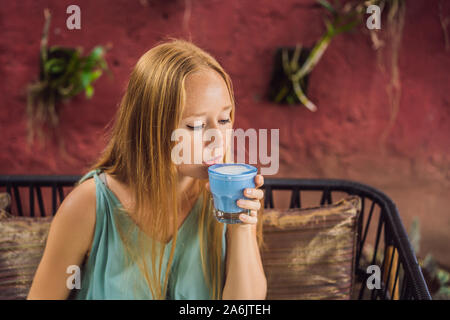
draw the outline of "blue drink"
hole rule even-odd
[[[236,203],[238,199],[249,199],[243,193],[245,188],[255,188],[255,184],[254,179],[257,173],[257,168],[253,166],[245,164],[233,164],[216,164],[209,167],[208,170],[210,189],[213,196],[215,210],[215,217],[219,222],[231,224],[242,223],[242,222],[239,218],[239,214],[244,213],[249,214],[248,210],[238,207]]]

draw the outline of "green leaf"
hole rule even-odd
[[[105,59],[101,59],[99,62],[100,67],[102,68],[100,69],[107,70],[108,70],[108,66]]]
[[[335,28],[333,24],[327,19],[325,19],[324,22],[326,26],[327,32],[330,35],[334,35],[336,31],[335,32]]]
[[[91,59],[96,60],[100,59],[103,55],[104,54],[104,50],[103,47],[99,46],[98,46],[94,48],[89,56]]]
[[[58,86],[62,86],[65,87],[72,83],[72,80],[75,76],[76,72],[79,68],[80,61],[79,57],[80,53],[76,50],[71,57],[69,61],[66,66],[64,74],[57,82]]]
[[[86,96],[89,99],[93,96],[94,92],[94,88],[90,85],[88,85],[85,90]]]
[[[333,14],[337,13],[336,12],[336,11],[333,7],[328,1],[324,0],[318,0],[317,2],[330,12]]]
[[[86,71],[91,71],[92,68],[98,63],[103,60],[104,49],[100,46],[96,46],[92,51],[85,59],[85,64],[83,68]]]
[[[336,33],[340,33],[347,32],[351,30],[355,27],[361,22],[357,20],[355,20],[340,27],[336,29]]]
[[[301,103],[311,111],[313,112],[317,111],[317,107],[307,98],[302,89],[300,86],[299,81],[293,81],[293,85],[294,91],[297,97]]]
[[[441,269],[437,271],[437,276],[441,285],[445,285],[449,280],[450,278],[450,274],[447,272]]]
[[[53,73],[60,72],[57,70],[62,70],[64,67],[64,59],[57,58],[53,58],[49,60],[44,64],[44,69],[46,73]]]
[[[91,76],[89,72],[82,72],[81,75],[81,85],[83,88],[87,88],[87,87],[90,83]]]
[[[91,83],[95,81],[97,79],[102,75],[102,71],[100,70],[97,70],[93,71],[90,75],[90,79]]]
[[[82,72],[81,75],[81,84],[83,88],[85,88],[92,83],[101,76],[102,72],[101,70],[96,70],[92,72]]]
[[[285,96],[288,92],[288,88],[285,86],[283,86],[281,90],[278,93],[274,99],[274,102],[279,103]]]
[[[50,67],[50,72],[53,73],[59,73],[63,71],[64,70],[64,66],[61,64],[55,64]]]

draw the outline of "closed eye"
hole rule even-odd
[[[204,127],[203,123],[201,126],[195,126],[185,125],[191,130],[200,130]]]
[[[199,130],[203,129],[205,125],[203,124],[199,126],[195,126],[185,125],[191,130]],[[230,118],[225,120],[219,120],[218,122],[223,125],[224,125],[231,122]]]

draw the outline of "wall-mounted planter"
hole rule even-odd
[[[45,24],[41,41],[40,54],[40,69],[38,79],[27,86],[27,112],[29,123],[29,132],[28,143],[32,142],[34,138],[35,128],[42,141],[44,137],[43,128],[55,129],[58,124],[58,103],[69,99],[84,91],[87,98],[91,98],[94,93],[93,83],[102,75],[103,71],[107,71],[111,77],[106,61],[105,62],[104,56],[109,47],[97,46],[87,55],[83,57],[82,48],[76,48],[56,46],[48,47],[48,32],[51,18],[50,13],[47,9],[44,11],[45,19]]]
[[[308,48],[301,48],[296,52],[296,47],[281,47],[276,50],[274,60],[273,69],[268,91],[268,99],[271,101],[282,104],[301,104],[300,100],[295,92],[293,83],[290,77],[306,62],[311,50]],[[306,94],[308,85],[309,75],[307,75],[298,81],[302,90]],[[283,54],[285,55],[283,59]]]
[[[326,32],[322,36],[315,44],[312,48],[304,48],[299,44],[294,48],[279,48],[276,53],[273,73],[268,94],[270,100],[277,103],[286,103],[290,104],[301,103],[312,112],[317,111],[316,105],[306,96],[306,92],[308,83],[308,76],[320,60],[333,38],[337,35],[351,30],[361,22],[361,18],[365,11],[365,5],[362,3],[339,5],[337,2],[335,7],[325,0],[317,0],[318,4],[326,9],[330,17],[325,19]]]

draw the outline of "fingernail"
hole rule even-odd
[[[247,215],[241,214],[241,217],[240,215],[241,219],[245,220],[249,217]]]
[[[253,190],[249,189],[246,190],[247,194],[251,195],[253,192]]]

